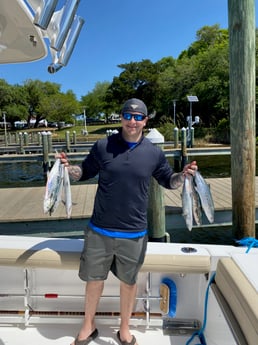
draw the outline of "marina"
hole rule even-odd
[[[65,210],[65,206],[61,203],[53,215],[43,213],[43,202],[45,190],[45,186],[10,188],[2,188],[0,197],[2,206],[0,210],[0,234],[5,235],[23,235],[61,237],[82,237],[86,225],[92,213],[97,184],[74,184],[71,186],[73,207],[71,218],[67,219]],[[197,232],[203,229],[210,229],[211,232],[218,227],[230,229],[232,222],[232,207],[231,184],[231,178],[207,178],[206,181],[209,184],[213,198],[215,210],[215,219],[214,224],[210,224],[204,217],[202,227],[198,227],[194,226],[192,232]],[[164,189],[164,201],[166,220],[166,228],[172,235],[171,241],[175,241],[174,232],[178,230],[182,233],[184,232],[188,238],[189,236],[182,213],[182,203],[181,196],[182,188],[171,190]],[[256,192],[255,196],[256,204],[256,219],[258,219],[258,177],[256,177]],[[221,243],[222,239],[217,239]]]
[[[80,184],[72,185],[73,208],[71,218],[66,218],[65,208],[61,205],[52,216],[43,213],[44,186],[31,186],[12,188],[1,188],[0,231],[0,273],[1,277],[0,292],[0,345],[37,343],[43,345],[72,343],[80,327],[84,314],[85,283],[78,278],[78,269],[83,243],[82,234],[87,220],[91,215],[97,184]],[[258,247],[257,240],[250,237],[244,238],[235,245],[213,244],[189,241],[179,241],[173,237],[170,243],[148,242],[146,255],[137,280],[137,291],[130,322],[130,329],[140,345],[258,345],[258,278],[257,271]],[[255,213],[258,207],[257,188],[258,181],[255,175],[255,45],[254,2],[250,0],[244,2],[229,0],[230,63],[231,177],[206,179],[211,189],[215,207],[215,225],[220,229],[226,224],[231,224],[243,234],[255,227]],[[47,55],[46,36],[51,40],[55,34],[52,30],[45,30],[51,19],[55,25],[55,1],[44,1],[0,0],[0,12],[6,24],[2,26],[1,37],[6,44],[0,55],[0,63],[21,62],[38,60]],[[120,322],[120,282],[110,273],[107,278],[96,314],[96,326],[99,331],[98,337],[89,342],[93,345],[111,345],[131,344],[117,339]],[[181,188],[173,191],[164,190],[164,210],[167,228],[174,226],[184,232],[186,227],[182,215]],[[52,73],[58,70],[69,56],[56,53],[58,58],[48,67]],[[45,153],[43,161],[47,173],[49,156]],[[163,214],[163,201],[161,197],[157,205]],[[60,33],[64,37],[64,28],[61,24]],[[89,339],[75,343],[88,344]],[[36,159],[28,151],[27,158]],[[68,12],[67,16],[72,18],[74,14]],[[205,226],[213,228],[213,224],[205,224]],[[22,146],[21,156],[26,152]],[[42,153],[38,160],[42,163]],[[27,8],[29,2],[32,12]],[[194,229],[187,234],[194,234]]]

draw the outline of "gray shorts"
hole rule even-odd
[[[147,235],[143,237],[130,239],[120,238],[113,238],[101,235],[94,231],[89,227],[86,228],[84,246],[80,260],[79,276],[82,280],[87,281],[106,280],[109,272],[110,271],[120,280],[131,286],[136,283],[138,273],[144,261],[148,239]]]

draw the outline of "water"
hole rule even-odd
[[[18,162],[14,163],[0,163],[0,188],[7,188],[25,187],[42,186],[45,184],[42,163],[40,162]],[[192,160],[197,160],[198,166],[200,171],[205,178],[211,178],[230,177],[230,156],[200,156],[198,157],[193,157]],[[93,179],[91,181],[87,181],[84,183],[96,183],[97,179]],[[173,159],[171,159],[170,163],[173,167]]]
[[[228,245],[236,245],[236,239],[234,238],[231,226],[220,225],[220,226],[207,227],[203,226],[204,227],[193,228],[191,232],[187,229],[180,229],[180,231],[177,229],[166,229],[166,230],[170,236],[170,242],[179,243],[207,244]]]
[[[18,187],[35,186],[40,186],[44,184],[44,178],[42,164],[38,162],[32,162],[28,163],[22,162],[17,163],[0,163],[0,188]]]
[[[45,179],[43,171],[42,163],[38,162],[17,162],[13,163],[0,163],[0,188],[9,188],[28,187],[45,186]],[[88,183],[96,183],[98,179],[91,179]]]

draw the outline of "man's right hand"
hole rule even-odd
[[[68,167],[69,165],[68,159],[66,153],[64,152],[60,152],[62,153],[57,153],[55,157],[60,159],[62,164],[64,164],[64,166]]]

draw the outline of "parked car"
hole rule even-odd
[[[86,118],[86,123],[90,125],[94,125],[103,124],[105,123],[105,119],[93,118]]]
[[[58,123],[56,122],[48,122],[48,127],[54,128],[58,128]]]

